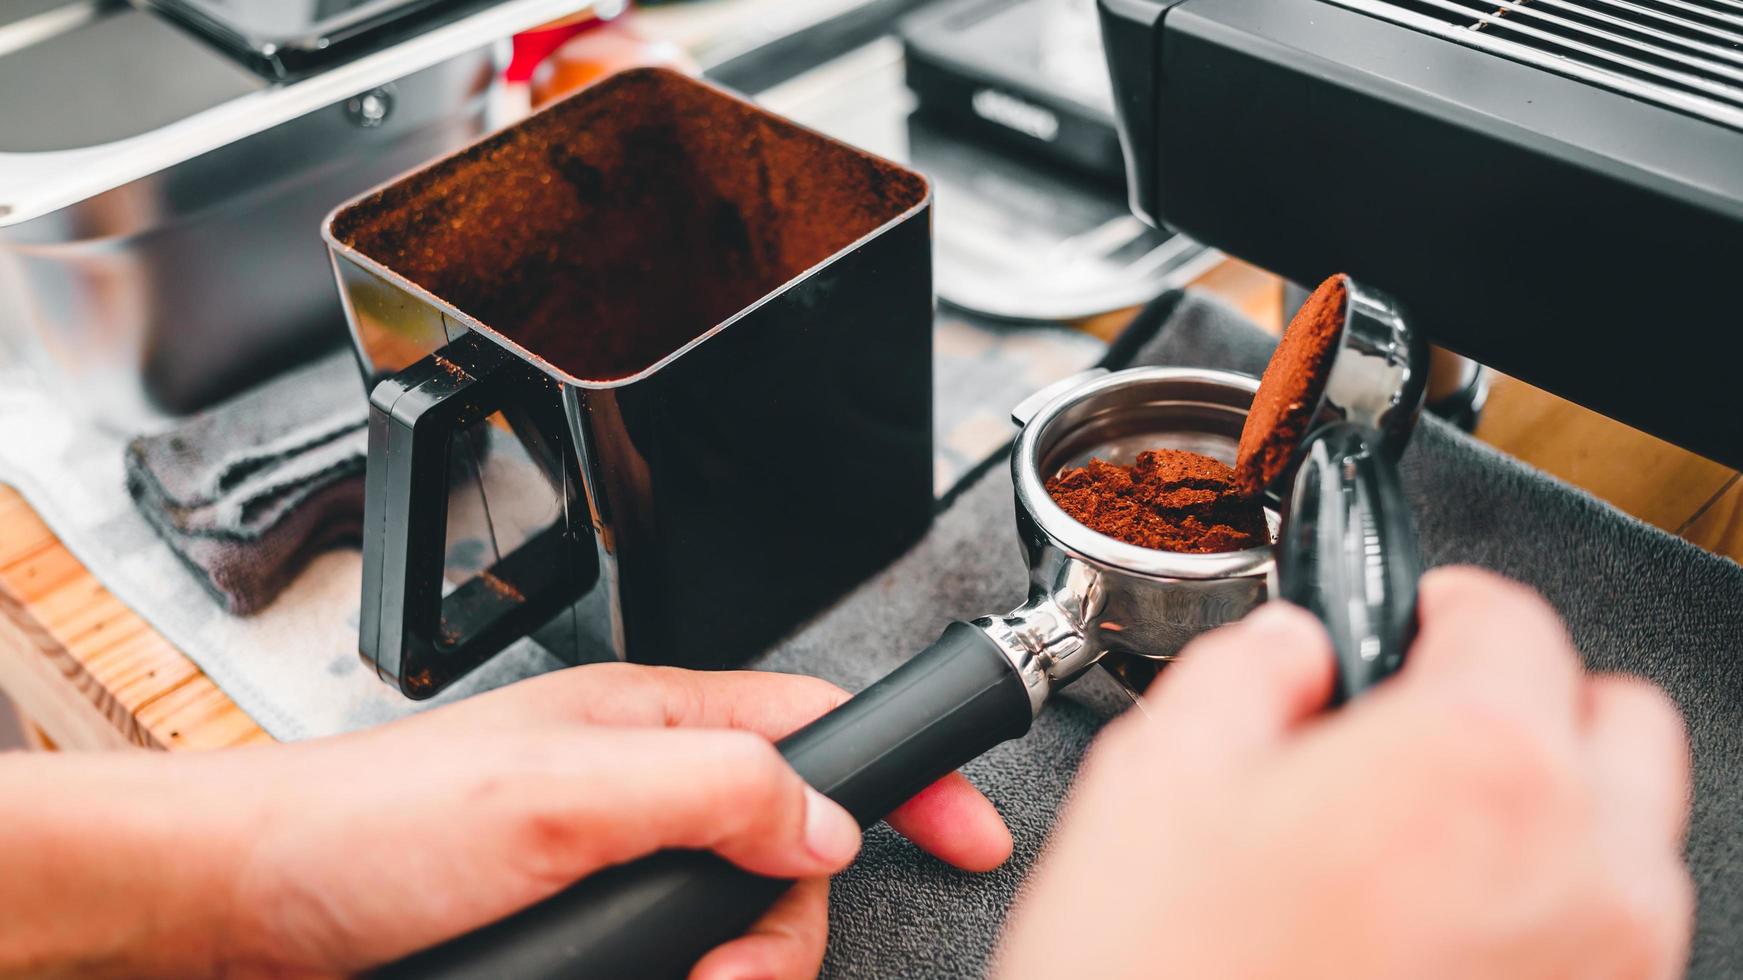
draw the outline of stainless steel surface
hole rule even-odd
[[[500,60],[487,46],[399,79],[393,85],[396,110],[373,126],[362,126],[344,104],[331,105],[22,224],[0,229],[0,260],[25,288],[0,302],[0,322],[47,381],[74,394],[73,403],[107,424],[131,429],[157,414],[188,412],[344,339],[344,319],[318,239],[321,218],[347,196],[464,143],[484,131],[487,94]]]
[[[1039,390],[1012,409],[1010,415],[1012,422],[1020,428],[1025,426],[1044,408],[1060,396],[1089,382],[1107,376],[1111,371],[1105,368],[1094,368],[1061,379]]]
[[[90,18],[0,57],[0,153],[50,153],[112,143],[143,134],[268,87],[262,80],[186,32],[149,13],[125,8]],[[0,197],[14,192],[0,180]]]
[[[940,299],[956,307],[1001,319],[1057,322],[1082,318],[1140,305],[1169,289],[1191,281],[1220,261],[1222,256],[1185,237],[1149,229],[1129,213],[1122,195],[1087,186],[1052,171],[960,140],[925,121],[909,117],[917,102],[904,82],[901,43],[886,38],[759,94],[760,103],[848,142],[913,165],[933,182],[939,210],[935,239],[937,289]]]
[[[484,47],[496,40],[562,15],[587,8],[586,0],[506,0],[485,11],[292,84],[266,87],[147,133],[113,143],[53,153],[0,153],[0,228],[21,223],[201,155],[260,132],[339,103],[362,92]],[[85,72],[95,66],[79,65],[67,67]],[[45,93],[54,89],[44,80]]]
[[[8,3],[0,3],[0,56],[73,29],[97,17],[104,7],[115,7],[121,0],[12,0]]]
[[[1738,128],[1743,128],[1743,6],[1730,0],[1393,0],[1325,0],[1332,3],[1600,85]]]
[[[1049,479],[1094,457],[1127,466],[1142,452],[1162,447],[1192,451],[1232,464],[1259,380],[1234,373],[1192,368],[1150,367],[1113,372],[1091,371],[1056,384],[1014,408],[1013,419],[1021,428],[1011,459],[1019,537],[1030,572],[1030,599],[1010,614],[973,621],[999,646],[1023,678],[1036,713],[1051,693],[1101,661],[1128,690],[1139,690],[1196,635],[1240,618],[1278,592],[1277,566],[1271,546],[1210,555],[1172,553],[1124,543],[1080,524],[1057,505],[1045,489]],[[1347,318],[1317,419],[1349,420],[1379,433],[1386,453],[1399,453],[1417,421],[1427,377],[1427,350],[1386,295],[1346,279],[1349,296]],[[1278,513],[1266,511],[1273,540],[1281,531]],[[1322,527],[1344,533],[1345,525],[1327,522]]]
[[[1428,382],[1430,359],[1426,342],[1408,328],[1394,300],[1380,292],[1344,277],[1348,297],[1346,319],[1319,412],[1321,421],[1333,416],[1361,424],[1381,434],[1382,444],[1391,453],[1401,452],[1416,424]]]
[[[272,86],[253,80],[236,91],[215,85],[204,94],[219,101],[201,109],[198,98],[178,105],[186,113],[171,121],[138,112],[152,127],[136,134],[93,126],[89,118],[62,130],[100,143],[40,152],[0,152],[0,282],[17,285],[0,293],[0,334],[81,408],[116,428],[137,429],[155,414],[191,411],[343,339],[343,317],[318,237],[321,217],[344,198],[475,138],[487,128],[487,96],[507,52],[498,37],[586,5],[576,0],[512,1],[293,84]],[[0,76],[8,65],[35,66],[28,91],[7,84],[0,109],[0,147],[18,148],[16,115],[44,107],[70,116],[100,97],[126,105],[125,75],[106,74],[102,57],[42,60],[70,38],[103,37],[122,61],[139,35],[122,29],[137,22],[174,32],[137,10],[106,7],[36,42],[0,56]],[[170,60],[198,78],[190,59],[222,57],[198,47]],[[145,74],[174,78],[159,60]],[[226,77],[242,69],[200,64]]]

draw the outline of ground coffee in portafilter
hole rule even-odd
[[[1128,543],[1159,550],[1189,553],[1211,553],[1233,551],[1270,544],[1262,507],[1233,492],[1234,470],[1219,461],[1192,452],[1163,449],[1140,453],[1132,466],[1120,466],[1097,459],[1061,474],[1046,486],[1052,498],[1072,517],[1093,530]]]
[[[1263,508],[1263,489],[1284,472],[1300,447],[1322,397],[1341,338],[1348,299],[1344,278],[1337,275],[1320,286],[1292,321],[1265,372],[1242,431],[1234,468],[1197,453],[1166,449],[1142,452],[1132,466],[1121,466],[1098,459],[1060,473],[1045,485],[1049,494],[1070,516],[1093,530],[1133,545],[1178,553],[1222,553],[1271,544]]]

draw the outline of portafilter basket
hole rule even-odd
[[[840,707],[780,743],[781,754],[808,782],[869,826],[937,779],[1006,740],[1024,735],[1049,698],[1099,662],[1135,694],[1196,635],[1240,618],[1275,595],[1313,611],[1329,629],[1338,657],[1338,699],[1358,694],[1398,669],[1412,634],[1419,555],[1395,464],[1419,410],[1427,359],[1391,302],[1348,282],[1347,319],[1313,430],[1279,511],[1266,508],[1277,547],[1204,555],[1161,552],[1117,541],[1075,522],[1045,491],[1047,479],[1092,457],[1128,464],[1144,449],[1185,449],[1231,463],[1259,381],[1243,375],[1200,368],[1152,367],[1074,377],[1038,394],[1013,412],[1022,430],[1011,453],[1017,524],[1031,578],[1028,600],[1006,614],[951,624],[932,646]],[[792,883],[750,874],[710,852],[672,851],[608,869],[521,913],[393,966],[392,976],[447,977],[683,976],[705,952],[747,930]]]

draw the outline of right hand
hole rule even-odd
[[[1000,958],[1003,977],[1343,977],[1661,978],[1679,975],[1687,957],[1694,896],[1681,856],[1691,792],[1686,734],[1675,708],[1656,688],[1633,678],[1587,675],[1554,612],[1529,590],[1486,573],[1461,569],[1433,572],[1422,580],[1420,636],[1401,674],[1335,714],[1325,714],[1334,668],[1327,636],[1311,616],[1280,603],[1194,643],[1150,692],[1148,711],[1114,723],[1092,752],[1067,814],[1014,919]]]

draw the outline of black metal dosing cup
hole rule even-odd
[[[920,175],[785,121],[715,87],[660,69],[622,73],[512,127],[337,209],[324,227],[357,350],[372,384],[360,649],[382,677],[413,698],[427,698],[519,637],[531,634],[567,662],[613,659],[707,667],[738,663],[898,554],[924,530],[932,512],[930,191]]]

